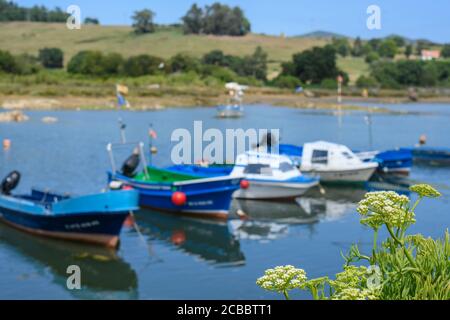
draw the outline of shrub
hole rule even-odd
[[[43,67],[48,68],[63,68],[63,65],[64,55],[62,50],[58,48],[45,48],[40,50],[39,51],[39,60],[43,66]]]
[[[15,59],[13,55],[7,51],[0,50],[0,72],[11,73],[17,73],[18,71],[18,66]]]
[[[359,77],[356,82],[356,86],[359,88],[371,88],[378,87],[379,85],[376,79],[370,76],[365,76],[363,75]]]
[[[293,76],[281,76],[283,75],[279,76],[273,81],[273,85],[280,88],[290,89],[294,89],[302,85],[301,81],[297,78]]]
[[[169,67],[170,71],[174,73],[177,72],[187,72],[191,71],[198,72],[200,69],[200,64],[199,60],[187,54],[183,53],[179,53],[171,58],[169,61]]]
[[[366,56],[365,58],[365,62],[370,64],[374,62],[379,60],[380,58],[379,54],[378,53],[374,51],[370,51]]]
[[[123,73],[128,76],[135,77],[146,75],[151,75],[155,74],[160,70],[160,66],[164,61],[162,58],[156,57],[144,54],[142,55],[131,57],[124,63],[123,68]]]
[[[103,56],[101,63],[103,70],[103,74],[108,75],[116,75],[120,73],[122,69],[122,67],[124,63],[124,59],[121,54],[115,53],[110,53]]]
[[[223,82],[231,82],[236,81],[237,76],[236,73],[231,70],[230,69],[214,65],[207,65],[202,68],[202,75],[206,76],[210,76],[215,78]]]
[[[15,57],[14,56],[16,67],[15,73],[22,75],[27,75],[34,74],[40,71],[41,68],[36,57],[26,54],[22,54]]]
[[[69,73],[78,74],[89,75],[100,76],[105,74],[104,70],[104,66],[102,64],[104,55],[99,51],[81,51],[71,58],[68,64],[67,69]]]

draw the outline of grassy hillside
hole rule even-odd
[[[81,30],[68,30],[64,24],[54,23],[40,23],[13,22],[9,23],[0,23],[0,31],[1,49],[10,51],[15,54],[22,53],[37,54],[40,48],[49,47],[59,47],[64,51],[66,63],[75,54],[82,50],[98,50],[106,52],[117,52],[126,56],[146,53],[164,58],[168,58],[180,52],[186,52],[198,57],[214,49],[218,49],[230,54],[242,56],[253,53],[257,46],[261,46],[269,55],[269,78],[275,77],[280,69],[280,63],[289,60],[293,54],[315,46],[322,46],[330,42],[326,39],[305,37],[282,37],[252,34],[242,37],[195,35],[183,35],[180,29],[164,29],[152,34],[137,36],[132,33],[132,28],[127,26],[110,26],[84,25]],[[367,66],[362,60],[339,59],[339,66],[349,73],[352,80],[364,72]]]
[[[327,40],[303,38],[288,38],[251,34],[243,37],[183,35],[179,29],[170,29],[162,30],[152,34],[137,36],[132,33],[131,27],[125,26],[106,26],[86,25],[80,30],[68,30],[64,24],[44,23],[32,23],[14,22],[14,23],[0,23],[0,37],[3,50],[9,50],[14,53],[21,53],[26,52],[34,54],[38,52],[39,48],[48,47],[61,47],[66,54],[66,61],[78,51],[92,49],[108,52],[117,52],[127,56],[145,53],[167,58],[179,52],[187,52],[193,55],[198,56],[215,49],[219,49],[229,54],[238,55],[252,54],[256,46],[260,46],[268,53],[271,60],[280,61],[288,60],[293,53],[304,50],[313,46],[321,46],[327,43]]]

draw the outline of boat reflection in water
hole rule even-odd
[[[79,266],[81,271],[81,290],[68,290],[75,298],[92,299],[98,298],[107,299],[138,299],[137,289],[138,283],[137,275],[130,265],[117,256],[116,251],[105,248],[58,240],[36,237],[16,230],[8,226],[0,224],[0,245],[11,248],[33,264],[38,274],[46,275],[50,271],[52,278],[52,282],[61,286],[66,290],[68,275],[67,270],[68,266],[73,265]]]
[[[240,244],[230,231],[229,224],[225,221],[220,221],[182,217],[175,215],[146,210],[142,210],[136,214],[137,220],[142,232],[152,239],[161,240],[174,246],[186,253],[197,257],[206,262],[225,266],[228,265],[236,266],[245,264],[245,257],[240,248]]]
[[[392,178],[390,181],[382,180],[367,183],[362,186],[344,186],[327,187],[323,195],[316,189],[312,190],[303,196],[296,199],[292,202],[278,202],[251,200],[241,200],[235,199],[232,204],[231,214],[234,218],[245,213],[246,219],[235,219],[230,222],[233,232],[238,239],[263,240],[271,240],[286,236],[289,232],[289,227],[295,225],[305,225],[312,235],[314,232],[314,226],[321,221],[335,221],[341,219],[349,214],[356,213],[357,204],[364,196],[368,191],[391,190],[404,194],[409,194],[407,187],[407,182],[403,179],[400,184],[395,184]]]

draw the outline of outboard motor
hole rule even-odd
[[[133,177],[138,166],[139,166],[140,160],[139,150],[134,149],[133,153],[124,163],[122,167],[122,174],[128,177]]]
[[[18,171],[14,171],[9,174],[6,177],[2,182],[0,186],[0,193],[4,195],[10,195],[12,190],[14,190],[18,185],[19,184],[21,175]]]

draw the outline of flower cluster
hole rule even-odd
[[[304,270],[296,268],[290,265],[285,266],[279,266],[271,269],[266,270],[264,276],[260,277],[257,281],[257,285],[266,290],[280,292],[278,293],[287,292],[296,288],[301,288],[307,280],[306,273]]]
[[[336,275],[336,279],[329,281],[330,285],[334,290],[334,294],[331,296],[332,300],[373,300],[377,299],[377,290],[367,288],[367,278],[369,274],[367,268],[363,266],[358,267],[354,266],[345,266],[344,271]]]
[[[378,298],[377,294],[373,291],[368,289],[350,288],[346,288],[332,296],[331,300],[377,300]]]
[[[410,191],[417,193],[420,197],[436,198],[441,196],[441,193],[439,192],[431,186],[427,184],[419,184],[410,187]]]
[[[382,225],[386,224],[391,226],[400,227],[406,226],[415,223],[415,213],[409,210],[410,199],[406,196],[397,194],[396,192],[390,191],[383,191],[379,192],[371,192],[366,194],[364,199],[360,201],[357,210],[364,219],[361,219],[361,223],[369,226],[376,230]]]

